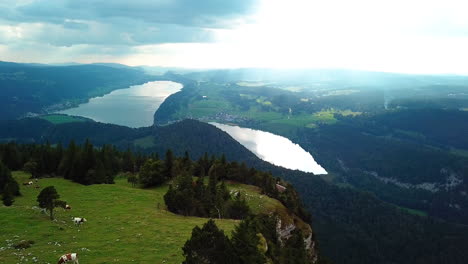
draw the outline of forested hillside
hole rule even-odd
[[[223,219],[245,219],[238,226],[233,234],[232,244],[226,236],[228,248],[220,249],[212,254],[226,256],[233,253],[233,259],[228,263],[244,263],[242,259],[258,258],[263,259],[262,263],[269,262],[282,264],[286,258],[302,264],[314,263],[318,259],[311,227],[305,222],[310,220],[309,214],[305,211],[298,194],[291,185],[266,173],[236,162],[227,162],[225,158],[205,155],[197,161],[192,161],[188,153],[179,158],[174,156],[169,149],[162,160],[156,155],[147,156],[140,153],[136,154],[129,150],[122,152],[106,144],[97,150],[88,140],[81,146],[71,141],[67,147],[35,144],[19,145],[12,143],[0,145],[0,187],[3,204],[9,207],[16,201],[14,197],[19,195],[19,186],[11,175],[9,169],[15,170],[22,169],[28,172],[33,180],[22,185],[39,188],[39,179],[62,177],[84,185],[101,184],[114,184],[117,176],[123,177],[134,186],[140,186],[144,188],[152,188],[169,184],[169,188],[164,196],[164,204],[168,211],[186,216],[193,216]],[[203,251],[204,244],[185,245],[184,254],[189,258],[191,250]],[[57,200],[47,210],[54,221],[54,207],[66,207],[67,201]],[[252,245],[251,250],[244,250],[246,244]],[[56,190],[51,186],[43,190],[52,189],[55,196]],[[212,234],[208,233],[204,239],[209,239]],[[214,221],[208,222],[216,229]],[[157,210],[162,206],[158,201]],[[264,245],[262,250],[256,245]],[[250,187],[244,184],[255,185]],[[211,254],[205,256],[211,258]]]
[[[125,67],[120,68],[96,65],[56,66],[9,63],[0,63],[0,120],[14,119],[30,115],[47,113],[49,111],[62,109],[70,107],[86,101],[92,97],[108,93],[113,90],[121,88],[125,88],[131,85],[140,84],[152,80],[156,77],[147,75],[141,70],[135,68]]]
[[[363,193],[355,189],[335,186],[311,174],[276,167],[260,160],[225,133],[208,124],[190,120],[167,126],[141,129],[130,129],[112,125],[85,122],[57,125],[36,132],[44,136],[38,136],[37,142],[48,140],[53,144],[59,138],[68,140],[80,131],[95,143],[94,139],[104,141],[106,136],[117,140],[116,144],[124,150],[129,146],[141,151],[159,153],[160,158],[164,156],[167,149],[171,146],[176,155],[183,155],[187,149],[194,160],[203,157],[204,153],[219,155],[226,152],[226,160],[242,162],[261,170],[270,171],[274,177],[279,177],[290,182],[297,189],[303,200],[305,206],[311,214],[319,250],[336,263],[375,263],[381,260],[391,259],[398,263],[406,263],[406,260],[412,260],[416,263],[441,263],[441,260],[450,258],[450,263],[465,263],[468,258],[464,249],[468,246],[468,228],[425,217],[415,216],[404,210],[388,204],[368,193]],[[46,131],[55,131],[56,135],[52,137]],[[14,129],[3,135],[15,134]],[[406,245],[400,242],[407,241]]]

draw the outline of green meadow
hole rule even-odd
[[[186,217],[174,214],[165,210],[163,197],[167,190],[168,185],[150,189],[142,189],[133,187],[122,178],[117,178],[115,184],[106,184],[85,186],[59,178],[45,178],[38,181],[39,188],[21,185],[22,196],[16,198],[14,205],[10,207],[0,206],[0,263],[33,263],[33,258],[39,263],[55,263],[61,255],[70,252],[75,252],[79,254],[80,263],[181,263],[183,259],[181,248],[190,236],[193,227],[203,225],[208,219],[195,217]],[[240,190],[244,195],[255,213],[277,211],[287,211],[278,201],[260,194],[258,188],[241,184],[229,183],[228,188],[235,191]],[[61,198],[72,206],[71,210],[55,209],[56,221],[50,221],[48,215],[41,213],[37,206],[36,198],[42,188],[54,185]],[[238,221],[234,220],[217,220],[217,225],[229,235]],[[35,242],[30,248],[17,250],[11,247],[22,240],[31,240]],[[13,172],[14,176],[20,184],[29,180],[29,174],[22,172]],[[88,220],[80,227],[73,224],[72,217],[83,217]]]

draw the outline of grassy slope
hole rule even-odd
[[[167,190],[167,186],[150,189],[133,188],[123,179],[117,179],[115,185],[101,185],[83,186],[60,178],[39,179],[40,190],[27,186],[21,186],[22,196],[17,198],[13,207],[0,207],[0,263],[20,263],[21,254],[31,262],[32,257],[37,257],[40,263],[55,263],[60,255],[69,252],[78,252],[83,263],[164,263],[180,263],[183,259],[181,247],[190,236],[194,226],[200,226],[206,222],[205,218],[179,216],[164,210],[163,196]],[[68,202],[73,207],[69,212],[57,207],[56,212],[57,221],[51,222],[47,216],[32,208],[37,205],[36,198],[42,188],[51,185],[55,186],[62,199]],[[282,211],[287,211],[278,201],[259,194],[256,187],[239,184],[228,184],[228,188],[245,192],[249,203],[256,213],[275,209]],[[20,251],[8,248],[8,240],[13,240],[13,243],[23,240],[32,240],[36,242],[28,249]],[[217,220],[218,226],[230,234],[238,220]],[[86,217],[88,221],[80,228],[73,225],[71,217]],[[21,172],[14,172],[14,177],[21,183],[29,178],[28,174]]]

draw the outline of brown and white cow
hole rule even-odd
[[[61,264],[71,262],[69,263],[79,264],[77,253],[69,253],[62,255],[59,259],[59,260],[57,264]]]

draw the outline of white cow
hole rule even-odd
[[[72,218],[72,222],[73,221],[75,225],[80,225],[88,220],[84,219],[86,218],[77,217],[73,217],[75,218]]]
[[[64,255],[62,255],[59,259],[59,260],[57,264],[61,264],[65,263],[70,262],[70,263],[79,264],[77,253],[68,253]]]

